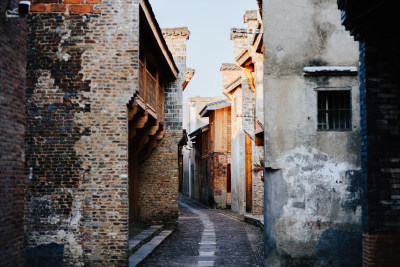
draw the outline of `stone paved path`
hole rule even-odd
[[[216,210],[207,209],[190,201],[180,198],[180,205],[179,228],[165,241],[146,259],[138,266],[262,266],[262,256],[259,252],[262,251],[262,239],[263,233],[259,228],[234,219],[220,213]]]

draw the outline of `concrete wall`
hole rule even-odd
[[[0,266],[23,266],[23,244],[24,230],[23,226],[24,210],[24,185],[27,179],[24,166],[25,158],[24,131],[25,129],[25,118],[24,101],[26,86],[26,62],[27,28],[26,19],[16,18],[6,21],[5,16],[5,11],[7,7],[7,1],[0,1],[0,8],[0,107],[0,194],[1,198],[0,203]],[[17,7],[18,1],[11,1],[12,7]]]
[[[358,80],[356,76],[303,76],[304,66],[338,65],[357,66],[358,46],[340,24],[340,14],[335,0],[307,1],[300,5],[294,0],[284,1],[268,0],[263,2],[265,32],[264,33],[264,91],[265,153],[265,258],[268,265],[310,264],[361,265],[361,221],[360,182],[360,129]],[[352,120],[352,127],[350,131],[317,131],[317,88],[351,88]]]

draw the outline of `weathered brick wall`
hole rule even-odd
[[[0,92],[0,194],[1,198],[0,203],[0,266],[22,266],[23,244],[24,188],[26,177],[24,170],[24,121],[25,117],[24,106],[24,101],[26,82],[26,36],[27,28],[26,19],[11,19],[6,22],[5,15],[7,1],[0,1],[0,8]],[[12,1],[12,7],[16,7],[19,1]]]
[[[26,137],[29,180],[26,193],[26,240],[28,247],[27,260],[34,260],[44,245],[54,242],[63,248],[62,256],[65,266],[84,266],[125,265],[127,260],[128,216],[128,123],[126,106],[138,87],[138,50],[139,0],[124,3],[116,0],[92,1],[81,1],[69,0],[52,2],[43,0],[34,3],[29,23],[27,112],[28,112]]]
[[[400,245],[400,157],[399,120],[400,112],[399,75],[399,67],[400,53],[397,46],[388,44],[360,42],[360,92],[362,139],[362,177],[364,185],[363,210],[363,265],[368,266],[395,266],[400,260],[398,249]]]
[[[139,208],[139,220],[148,223],[162,223],[173,226],[177,226],[178,212],[178,193],[179,189],[178,176],[178,144],[182,137],[182,124],[183,120],[182,109],[182,86],[186,79],[186,42],[190,36],[187,27],[177,28],[163,29],[163,35],[170,51],[179,70],[179,74],[177,79],[165,87],[164,99],[165,103],[165,123],[166,133],[163,139],[153,151],[151,156],[139,168],[139,198],[138,202]]]
[[[139,166],[139,208],[138,212],[140,221],[148,223],[159,224],[164,224],[172,227],[177,226],[178,212],[178,192],[179,188],[178,179],[178,143],[182,137],[182,133],[166,133],[164,137],[158,145],[153,151],[151,155],[144,163]]]

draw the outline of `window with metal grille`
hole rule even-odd
[[[351,90],[325,90],[318,90],[318,130],[335,130],[340,131],[347,130],[351,130]]]

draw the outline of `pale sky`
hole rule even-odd
[[[189,97],[198,96],[222,96],[222,75],[220,68],[222,63],[233,63],[233,43],[230,39],[230,28],[245,28],[246,26],[243,22],[243,17],[246,10],[257,10],[257,0],[149,0],[155,14],[157,20],[161,28],[178,27],[187,26],[191,32],[189,40],[187,44],[187,67],[194,68],[196,71],[195,75],[184,91],[184,100]]]

